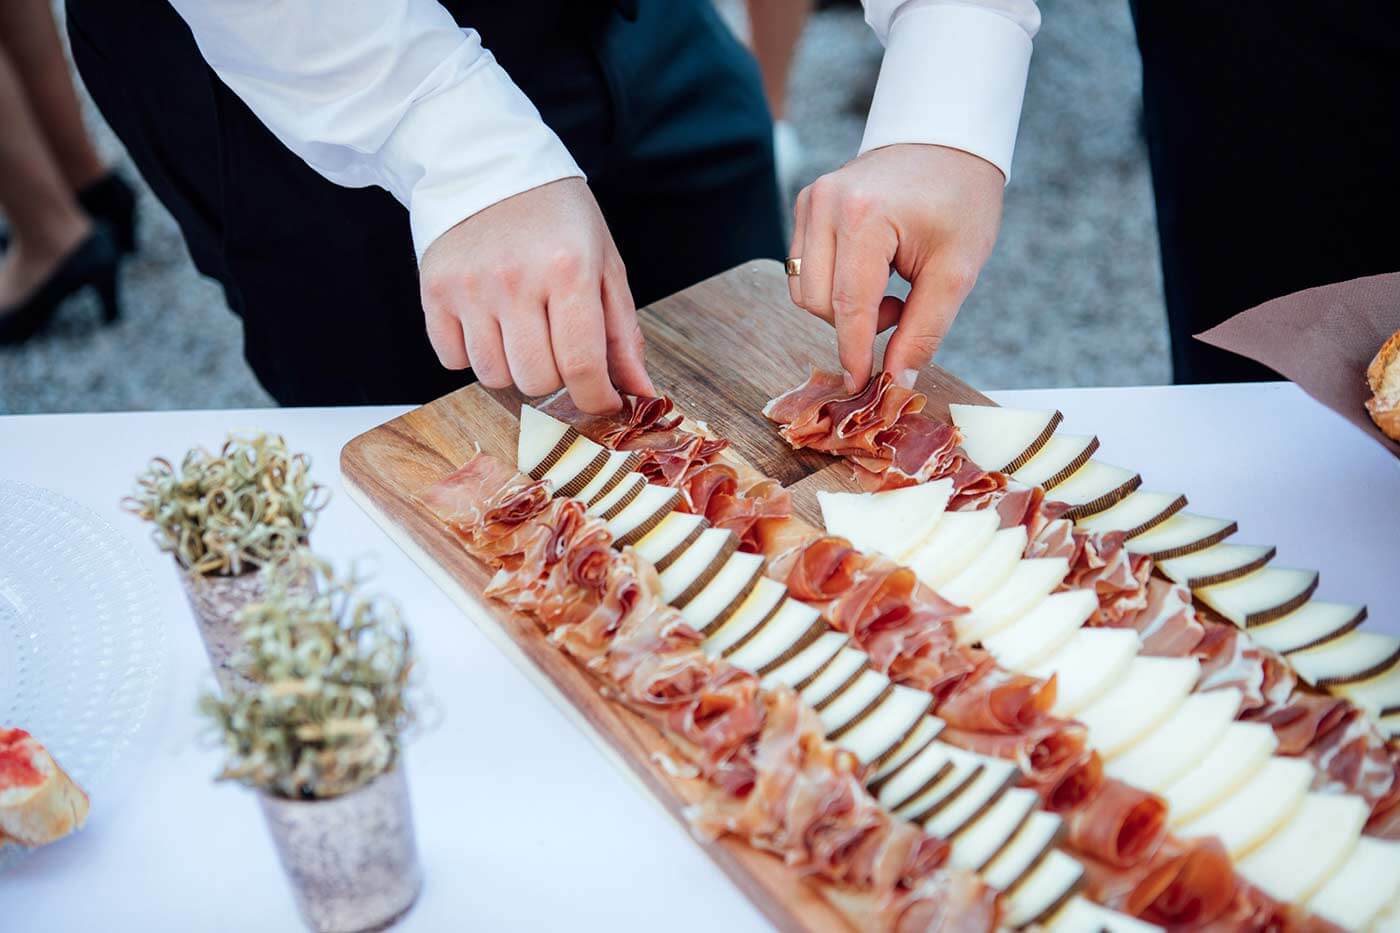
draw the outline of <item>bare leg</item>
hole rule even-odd
[[[785,118],[788,80],[796,46],[813,4],[813,0],[748,0],[747,6],[750,23],[751,44],[759,65],[765,92],[773,118],[778,121]]]
[[[68,62],[55,23],[51,0],[0,0],[0,47],[9,57],[22,85],[24,94],[70,189],[76,192],[102,178],[107,171],[93,145],[84,125]]]
[[[25,98],[21,82],[8,56],[0,49],[0,139],[0,206],[10,225],[12,240],[0,266],[0,313],[19,304],[46,279],[64,257],[88,235],[92,225],[78,205]]]

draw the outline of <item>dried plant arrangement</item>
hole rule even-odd
[[[359,595],[361,581],[352,573],[339,579],[326,564],[302,551],[264,571],[265,598],[246,606],[238,615],[241,643],[232,665],[252,683],[246,690],[202,697],[201,709],[212,721],[227,758],[220,779],[237,781],[276,797],[306,800],[338,797],[354,791],[394,768],[398,760],[402,736],[413,720],[409,695],[409,677],[413,664],[411,640],[394,603],[382,597]]]
[[[274,561],[307,543],[316,515],[324,507],[329,491],[309,478],[310,461],[304,454],[290,452],[280,435],[259,434],[250,437],[230,435],[216,456],[201,447],[188,451],[178,468],[164,458],[155,458],[138,480],[135,492],[121,501],[126,510],[155,525],[153,536],[161,550],[170,552],[185,571],[200,575],[235,576]]]

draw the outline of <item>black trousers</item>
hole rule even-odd
[[[1144,119],[1153,176],[1176,382],[1210,382],[1279,378],[1263,366],[1193,340],[1191,335],[1266,300],[1298,290],[1365,275],[1400,270],[1400,7],[1391,0],[1346,0],[1334,3],[1272,0],[1130,0],[1143,64]]]
[[[176,217],[196,267],[222,284],[231,308],[243,318],[246,357],[262,384],[283,405],[423,402],[457,388],[472,376],[442,369],[426,337],[406,210],[381,189],[345,189],[325,180],[279,143],[203,62],[188,29],[165,0],[68,0],[68,24],[76,62],[89,91],[159,199]],[[771,125],[754,62],[716,15],[709,0],[646,0],[614,6],[601,0],[546,0],[525,4],[446,0],[444,4],[460,22],[480,30],[484,42],[540,110],[586,172],[621,253],[639,306],[749,259],[783,256],[782,223],[771,148]]]

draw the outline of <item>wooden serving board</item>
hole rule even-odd
[[[669,742],[640,717],[600,696],[597,682],[548,641],[532,620],[482,598],[491,571],[466,554],[453,535],[415,500],[415,494],[460,466],[478,449],[512,463],[515,456],[520,395],[469,386],[353,438],[341,452],[341,470],[346,491],[518,666],[576,722],[613,761],[689,832],[682,810],[700,797],[700,782],[670,776],[658,756],[678,757]],[[831,328],[791,304],[782,267],[774,261],[758,261],[731,270],[639,311],[647,342],[649,370],[659,390],[673,397],[682,412],[705,421],[714,433],[731,441],[735,454],[792,488],[797,511],[818,522],[814,490],[843,488],[847,470],[825,455],[792,452],[760,411],[769,399],[803,380],[812,367],[838,367]],[[700,845],[769,919],[783,930],[832,929],[845,926],[840,916],[782,861],[730,838]],[[922,376],[918,387],[930,396],[929,411],[945,416],[948,402],[989,402],[984,396],[935,366]]]

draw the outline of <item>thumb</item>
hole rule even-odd
[[[646,370],[644,355],[644,340],[637,318],[635,305],[624,273],[604,271],[602,293],[609,371],[614,385],[623,392],[643,396],[656,396],[657,392]]]
[[[935,269],[928,269],[914,281],[895,330],[888,343],[882,367],[892,375],[896,383],[911,389],[920,370],[927,366],[939,348],[968,291],[958,287],[951,287],[939,277]]]

